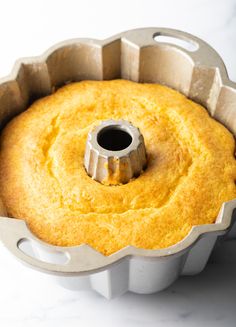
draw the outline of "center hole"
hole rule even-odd
[[[97,137],[97,141],[100,146],[107,150],[114,151],[118,151],[122,150],[126,148],[130,145],[132,141],[132,137],[131,136],[128,132],[122,129],[118,126],[109,126],[100,131]]]

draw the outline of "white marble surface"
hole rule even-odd
[[[209,264],[204,272],[198,276],[182,278],[167,290],[155,295],[143,296],[131,294],[127,294],[117,299],[109,301],[91,292],[84,292],[74,293],[63,289],[51,283],[47,276],[34,271],[21,265],[0,245],[0,253],[1,260],[0,271],[0,326],[4,327],[53,326],[96,326],[102,324],[106,326],[164,326],[168,327],[183,326],[217,326],[232,327],[236,326],[236,240],[222,250],[217,260]],[[104,38],[127,29],[148,26],[163,26],[185,30],[206,40],[220,53],[225,62],[231,79],[236,80],[236,1],[230,0],[192,0],[165,1],[151,0],[128,0],[112,1],[108,0],[64,1],[41,0],[37,1],[26,0],[16,1],[9,0],[1,2],[0,19],[1,40],[0,65],[0,76],[8,74],[16,58],[24,56],[38,55],[51,45],[66,38],[85,37]]]
[[[1,262],[0,275],[0,327],[36,327],[93,326],[129,326],[133,327],[140,326],[191,327],[207,326],[212,327],[236,327],[236,241],[233,241],[229,248],[225,247],[217,263],[210,263],[200,275],[192,277],[183,277],[173,284],[169,289],[155,295],[139,295],[128,293],[119,298],[109,301],[97,294],[85,291],[78,292],[68,291],[54,284],[48,276],[32,270],[23,266],[12,257],[4,248],[0,247]]]

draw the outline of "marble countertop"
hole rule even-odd
[[[205,270],[197,276],[182,277],[166,290],[152,295],[140,295],[128,293],[120,297],[109,301],[94,292],[88,291],[75,292],[66,290],[53,283],[49,276],[30,269],[22,265],[4,248],[0,247],[1,262],[0,275],[0,326],[7,327],[32,327],[96,326],[100,325],[117,327],[122,326],[136,327],[141,326],[149,326],[184,327],[206,326],[211,327],[236,327],[236,241],[231,241],[215,253]]]
[[[168,289],[160,293],[152,295],[137,295],[128,293],[121,297],[110,301],[92,292],[73,292],[65,290],[54,284],[48,276],[32,270],[22,265],[0,245],[1,264],[0,269],[0,326],[7,327],[87,326],[96,326],[101,324],[105,326],[164,326],[168,327],[185,326],[192,327],[201,325],[209,327],[213,326],[236,327],[236,240],[227,243],[215,252],[205,270],[197,276],[182,277]],[[236,81],[236,0],[194,0],[190,1],[158,0],[127,0],[113,1],[105,0],[83,1],[73,0],[61,1],[47,0],[35,1],[25,0],[17,1],[9,0],[2,3],[0,12],[1,46],[0,76],[8,75],[16,58],[40,54],[51,45],[65,39],[79,37],[105,38],[127,29],[148,26],[160,26],[176,28],[190,32],[206,40],[218,51],[224,60],[231,79]]]

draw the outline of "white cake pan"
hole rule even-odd
[[[88,39],[76,39],[63,42],[51,48],[42,56],[22,59],[17,62],[10,76],[0,80],[0,122],[1,128],[13,117],[26,109],[33,100],[52,93],[55,88],[71,81],[79,81],[84,79],[105,80],[120,78],[141,82],[161,83],[178,90],[193,100],[203,105],[213,117],[225,125],[232,133],[236,134],[236,85],[228,79],[225,67],[220,57],[211,47],[201,40],[189,34],[175,30],[159,28],[144,28],[125,32],[103,41]],[[72,247],[58,247],[43,242],[32,234],[23,220],[8,217],[2,206],[0,221],[0,238],[4,245],[19,259],[33,268],[51,274],[61,285],[72,290],[93,289],[109,299],[128,291],[147,294],[163,290],[176,280],[178,276],[196,274],[203,270],[218,237],[224,235],[236,238],[236,227],[234,215],[236,199],[223,204],[214,224],[194,226],[188,235],[180,242],[168,248],[157,250],[145,250],[129,246],[109,256],[104,256],[87,245]],[[170,42],[162,41],[164,35]]]

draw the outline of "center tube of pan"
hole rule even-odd
[[[145,148],[144,139],[138,128],[134,126],[129,122],[124,120],[106,120],[99,125],[94,127],[88,134],[84,159],[84,164],[87,174],[93,179],[105,185],[116,185],[128,183],[132,179],[139,176],[146,166],[147,162],[146,150]]]

